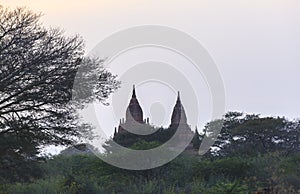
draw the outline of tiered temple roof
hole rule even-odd
[[[129,122],[135,122],[135,121],[139,123],[143,123],[143,112],[139,103],[136,97],[135,86],[133,86],[132,98],[131,99],[128,108],[127,106],[126,115],[126,121]]]
[[[181,102],[180,97],[180,93],[178,92],[177,100],[175,105],[173,109],[173,113],[172,114],[170,127],[177,127],[179,125],[187,125],[187,118],[185,113],[184,108]]]

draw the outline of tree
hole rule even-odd
[[[213,137],[215,141],[212,147],[216,149],[212,149],[209,151],[215,155],[222,156],[228,155],[229,149],[231,149],[231,143],[233,142],[233,138],[232,129],[233,129],[241,124],[245,121],[245,117],[246,117],[243,113],[239,112],[229,112],[224,115],[222,119],[218,119],[210,122],[206,125],[204,131],[206,136],[211,137]],[[217,130],[220,126],[221,124],[221,130],[219,131]],[[217,134],[215,133],[220,132]]]
[[[284,150],[286,151],[286,155],[290,154],[299,153],[300,151],[300,120],[296,120],[294,121],[288,121],[286,124],[285,128],[282,130],[281,129],[280,141],[278,142],[278,146],[279,146]]]
[[[233,135],[239,137],[232,146],[237,148],[235,149],[242,153],[254,154],[261,153],[265,153],[272,152],[276,151],[280,149],[278,143],[283,140],[282,137],[285,131],[283,130],[286,124],[286,120],[283,118],[263,117],[265,118],[261,118],[251,119],[244,122],[244,123],[237,127],[232,131]]]
[[[260,153],[264,153],[277,151],[294,152],[297,150],[297,139],[299,142],[299,130],[297,122],[288,122],[285,118],[263,117],[262,118],[254,114],[245,114],[237,112],[227,112],[224,116],[221,130],[217,137],[215,142],[211,151],[214,155],[221,156],[238,155],[242,154],[249,155]],[[217,120],[211,122],[206,126],[205,131],[208,136],[213,136],[215,129],[214,125],[221,121]]]
[[[1,144],[0,151],[1,167],[9,166],[14,169],[13,160],[21,157],[25,161],[33,159],[39,152],[39,148],[43,145],[53,144],[58,145],[67,145],[73,143],[82,137],[90,137],[89,125],[79,122],[77,112],[78,108],[82,108],[82,103],[87,103],[97,100],[105,104],[105,99],[120,86],[114,75],[113,75],[102,67],[103,60],[84,58],[83,41],[78,35],[71,37],[66,37],[60,29],[46,29],[39,21],[41,15],[33,13],[27,9],[19,8],[12,10],[0,7],[0,140]],[[80,81],[75,84],[86,86],[73,89],[74,79],[77,74],[80,78]]]

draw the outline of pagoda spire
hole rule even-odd
[[[177,95],[177,101],[180,101],[180,92],[178,90]]]
[[[193,147],[194,149],[199,150],[199,149],[202,139],[198,131],[197,127],[196,125],[194,136],[192,140]]]
[[[173,112],[171,118],[171,126],[177,125],[180,124],[186,124],[187,122],[187,120],[185,112],[181,102],[180,96],[180,92],[178,90],[177,96],[177,100],[175,105],[173,109]]]
[[[135,121],[141,123],[143,123],[143,113],[139,103],[136,97],[135,85],[133,85],[132,97],[130,101],[126,111],[126,121]]]
[[[115,137],[116,135],[118,132],[117,133],[117,128],[115,126],[114,135]]]
[[[136,98],[135,85],[133,85],[133,87],[132,98]]]

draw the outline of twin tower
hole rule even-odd
[[[144,124],[149,124],[149,119],[144,119],[143,116],[143,112],[141,107],[136,96],[135,86],[133,86],[132,96],[130,100],[129,105],[126,110],[126,116],[124,121],[124,119],[120,120],[120,125],[118,128],[118,132],[116,128],[115,130],[115,134],[118,133],[122,132],[124,130],[121,126],[125,124],[127,126],[131,126],[133,127],[137,125]],[[181,101],[179,91],[178,93],[177,100],[172,112],[171,121],[169,128],[177,128],[180,126],[184,126],[185,130],[188,125],[187,122],[187,118],[183,107]]]

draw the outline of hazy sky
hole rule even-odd
[[[42,19],[44,24],[63,28],[69,34],[79,33],[86,42],[86,48],[89,52],[97,43],[114,32],[134,26],[149,24],[163,25],[175,28],[185,32],[196,38],[209,52],[217,64],[224,82],[226,94],[226,110],[238,110],[251,113],[261,113],[262,115],[283,116],[290,118],[300,117],[300,92],[299,88],[300,78],[300,0],[236,0],[218,1],[214,0],[200,1],[183,1],[169,0],[159,1],[155,0],[147,1],[136,0],[132,1],[88,0],[66,0],[62,1],[56,0],[47,1],[35,0],[1,0],[0,4],[7,6],[26,6],[34,11],[42,12],[44,15]]]

